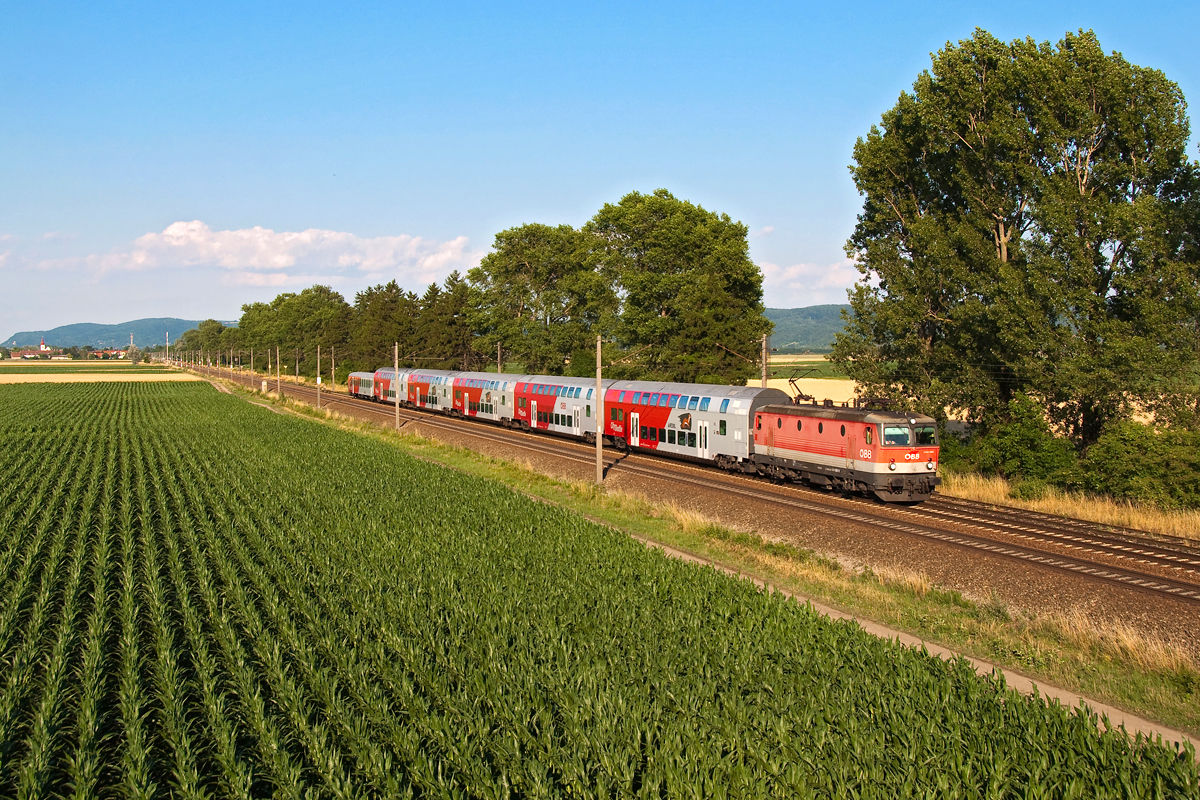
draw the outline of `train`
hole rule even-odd
[[[929,498],[939,484],[937,424],[931,416],[824,402],[796,402],[780,389],[648,381],[602,380],[603,402],[598,404],[596,379],[556,376],[386,368],[372,372],[354,372],[348,378],[350,396],[424,410],[594,443],[598,434],[613,447],[715,466],[726,471],[760,475],[775,480],[802,483],[848,494],[860,494],[893,503],[919,503]],[[605,418],[597,425],[597,409]]]

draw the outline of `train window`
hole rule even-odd
[[[574,398],[580,398],[582,394],[582,387],[576,387],[574,393]],[[590,391],[589,396],[590,398]]]
[[[456,388],[455,393],[455,397],[458,401],[462,399],[462,390]]]
[[[910,441],[910,432],[908,426],[899,426],[885,425],[883,432],[883,446],[908,446]]]
[[[873,440],[873,429],[870,425],[865,429],[864,436],[864,441],[866,445],[871,445]]]
[[[730,402],[728,398],[722,400],[719,410],[719,413],[723,414],[726,413]]]
[[[670,399],[669,406],[672,408],[676,408],[679,400],[679,395],[671,394]]]
[[[676,444],[676,433],[674,429],[669,429],[667,432],[667,440],[668,444]]]
[[[667,407],[669,404],[669,396],[666,392],[660,395],[658,405],[660,407]]]
[[[690,410],[696,410],[697,408],[699,397],[697,396],[693,396],[689,398],[687,409]]]
[[[756,429],[760,429],[761,431],[762,425],[762,419],[760,414],[756,418]]]
[[[634,404],[640,404],[641,398],[641,393],[636,391],[633,395],[632,402]]]
[[[699,410],[703,412],[708,411],[710,403],[710,398],[704,397],[700,403]]]
[[[657,406],[659,399],[659,394],[656,393],[651,395],[650,402],[649,404],[653,406]]]
[[[690,432],[687,434],[688,440],[688,447],[696,447],[696,432]]]
[[[818,424],[818,433],[823,433],[823,422]]]
[[[589,403],[585,407],[585,416],[589,418],[591,417],[591,408]]]
[[[932,446],[936,444],[936,434],[934,426],[919,426],[914,429],[915,437],[915,441],[918,446]]]
[[[846,431],[845,425],[841,425],[840,430],[840,435],[845,437]]]
[[[782,418],[780,417],[778,418],[777,419],[777,428],[781,428],[782,426]]]
[[[618,420],[618,409],[614,407],[610,409],[610,416],[611,420],[616,421]]]
[[[625,400],[626,392],[622,390],[619,394],[618,401],[620,402],[624,402]]]
[[[796,423],[797,431],[801,431],[802,429],[802,420],[797,420],[797,425]]]
[[[651,395],[648,393],[643,393],[641,404],[644,405],[652,405],[651,400]]]
[[[718,427],[718,433],[723,436],[727,434],[726,420],[720,419]]]
[[[589,388],[587,392],[586,399],[590,400],[593,396],[593,392],[594,390]]]
[[[658,428],[658,441],[662,442],[666,442],[667,438],[666,428]]]
[[[640,426],[640,437],[645,439],[649,439],[647,427],[645,426]]]

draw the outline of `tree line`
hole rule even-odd
[[[1093,32],[1068,33],[1056,46],[1027,39],[1005,43],[978,29],[970,39],[946,46],[855,149],[851,174],[865,202],[847,249],[863,275],[852,294],[846,329],[836,340],[833,358],[872,395],[889,396],[943,419],[954,416],[974,424],[967,441],[947,440],[947,455],[963,464],[1025,481],[1028,493],[1047,483],[1189,505],[1200,504],[1200,172],[1186,153],[1190,132],[1183,93],[1162,72],[1130,64],[1118,53],[1105,53]]]
[[[761,273],[750,257],[746,225],[659,190],[650,194],[630,193],[615,204],[607,204],[581,228],[530,223],[497,233],[491,251],[464,276],[456,272],[418,295],[393,281],[357,292],[352,305],[328,286],[314,286],[297,293],[283,293],[270,302],[244,305],[236,328],[210,319],[182,335],[175,350],[218,354],[235,352],[243,362],[252,349],[264,355],[256,366],[265,366],[265,352],[278,347],[285,364],[304,375],[315,375],[317,348],[336,355],[340,372],[391,365],[396,342],[402,366],[470,370],[495,369],[498,360],[536,374],[594,375],[596,335],[603,337],[607,372],[611,376],[706,383],[741,384],[761,370],[759,339],[772,328],[764,314]]]

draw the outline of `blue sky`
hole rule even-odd
[[[860,204],[847,172],[852,146],[928,65],[930,53],[983,27],[999,37],[1058,41],[1066,30],[1094,28],[1105,48],[1164,71],[1191,98],[1200,97],[1200,59],[1195,55],[1200,3],[813,4],[721,3],[500,4],[200,3],[184,5],[1,3],[0,12],[0,332],[87,321],[111,323],[144,316],[237,318],[241,304],[324,281],[346,295],[392,277],[414,290],[476,262],[499,230],[525,222],[582,224],[605,202],[658,187],[744,222],[750,228],[752,257],[764,268],[766,305],[784,307],[843,301],[855,273],[842,252]]]

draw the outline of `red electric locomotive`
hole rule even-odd
[[[941,481],[937,475],[938,453],[936,422],[932,417],[871,409],[807,405],[774,405],[759,409],[754,418],[754,459],[761,473],[782,479],[795,480],[848,492],[872,494],[887,502],[920,502],[928,498]]]

